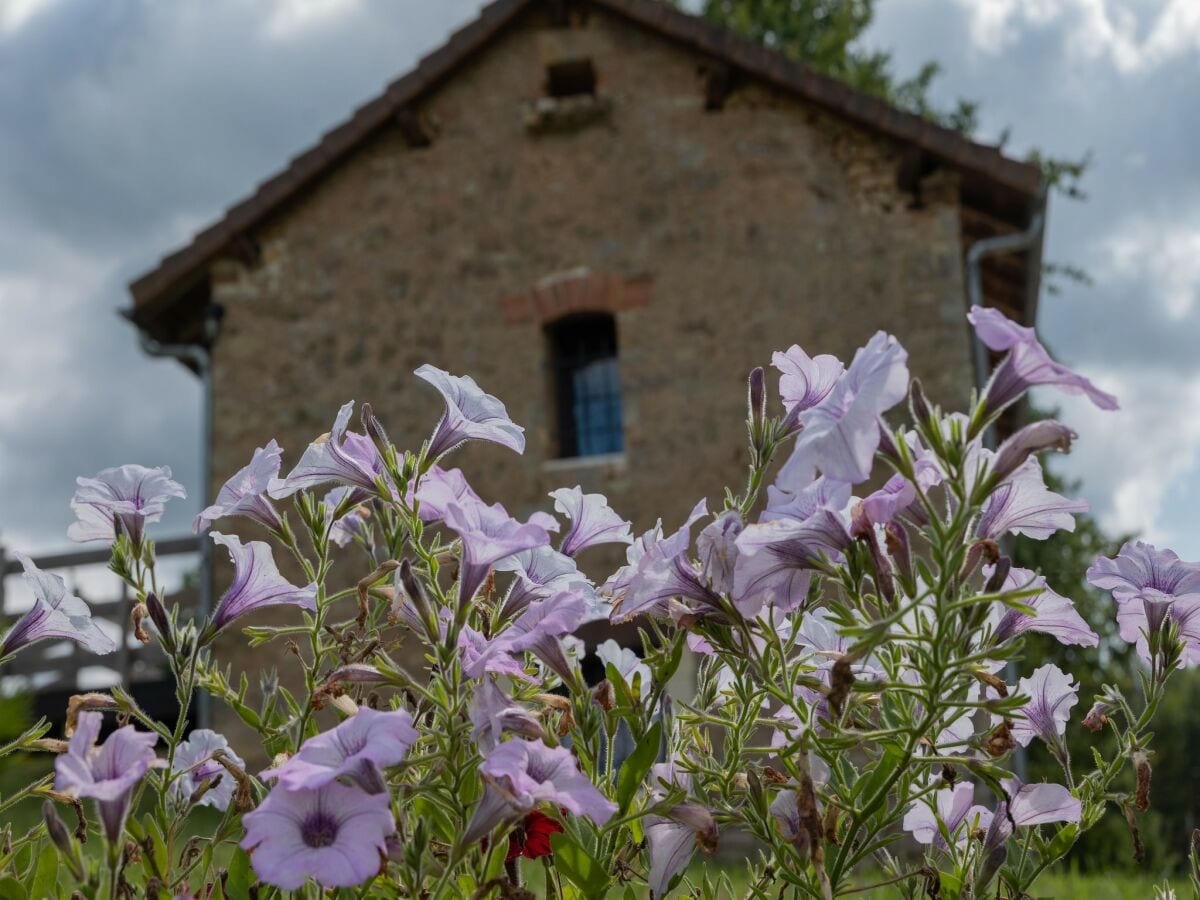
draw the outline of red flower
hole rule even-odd
[[[552,855],[550,839],[553,834],[562,832],[563,828],[559,822],[541,812],[535,810],[527,814],[519,827],[510,834],[509,847],[506,857],[506,862],[510,862],[521,856],[531,859]]]

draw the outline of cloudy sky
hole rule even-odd
[[[198,476],[198,385],[177,364],[144,358],[117,310],[129,303],[123,286],[412,64],[478,10],[478,0],[201,0],[167,3],[133,0],[0,0],[0,543],[34,551],[63,549],[74,475],[125,462],[169,463],[195,498]],[[1200,4],[1187,0],[878,0],[879,14],[866,43],[893,51],[902,75],[932,57],[944,65],[938,95],[979,100],[985,138],[1010,128],[1014,153],[1036,146],[1065,157],[1093,153],[1086,204],[1057,200],[1052,204],[1047,257],[1086,268],[1097,281],[1092,289],[1067,284],[1060,296],[1043,296],[1041,328],[1058,354],[1122,398],[1122,412],[1103,416],[1078,403],[1063,403],[1063,412],[1082,436],[1065,469],[1079,479],[1105,526],[1135,530],[1200,559],[1194,509],[1200,499],[1200,171],[1194,149],[1200,128],[1195,88],[1200,71]],[[199,500],[177,503],[160,533],[183,533]]]

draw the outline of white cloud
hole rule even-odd
[[[1160,216],[1155,218],[1137,217],[1122,226],[1104,242],[1105,252],[1100,271],[1101,277],[1118,277],[1132,284],[1149,284],[1171,321],[1181,321],[1192,312],[1200,298],[1200,212],[1190,220],[1182,222]]]
[[[1106,59],[1122,73],[1144,72],[1187,53],[1200,51],[1200,4],[1193,0],[1170,0],[1158,6],[1145,28],[1136,10],[1127,0],[956,0],[969,13],[969,36],[976,47],[992,55],[998,55],[1018,42],[1024,30],[1044,30],[1051,26],[1063,26],[1063,51],[1068,58],[1078,60]]]
[[[54,4],[57,0],[0,0],[0,37],[17,31],[33,18]]]
[[[1170,495],[1186,479],[1196,476],[1200,455],[1200,372],[1181,378],[1178,373],[1147,367],[1101,373],[1087,372],[1100,386],[1118,395],[1122,408],[1114,413],[1098,410],[1082,397],[1052,398],[1061,408],[1060,419],[1080,433],[1067,465],[1072,476],[1083,479],[1083,492],[1091,502],[1101,525],[1111,533],[1137,532],[1149,541],[1178,546],[1186,556],[1181,542],[1195,542],[1195,535],[1175,534],[1161,525]]]
[[[285,41],[324,26],[355,10],[359,5],[359,0],[276,0],[274,8],[265,20],[263,32],[269,39]]]

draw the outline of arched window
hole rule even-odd
[[[622,416],[615,321],[612,315],[605,313],[585,313],[569,316],[549,324],[546,329],[550,344],[557,414],[558,456],[566,458],[618,453],[623,450]]]

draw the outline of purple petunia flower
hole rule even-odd
[[[985,887],[1006,858],[1008,841],[1016,827],[1065,822],[1080,822],[1082,812],[1082,803],[1061,785],[1045,783],[1022,784],[1018,778],[1002,780],[1002,785],[1010,800],[1000,802],[991,818],[983,843],[982,860],[978,884]]]
[[[404,710],[382,712],[363,706],[353,715],[334,728],[306,740],[297,754],[278,767],[264,771],[258,776],[265,780],[277,778],[280,786],[289,791],[312,790],[326,785],[340,777],[349,776],[371,793],[376,793],[370,788],[381,787],[378,770],[399,764],[419,737],[412,724],[412,716]]]
[[[790,422],[796,420],[800,414],[819,404],[830,394],[845,371],[844,365],[835,357],[827,354],[810,357],[796,344],[784,352],[776,351],[772,357],[772,365],[781,373],[780,384],[780,394]]]
[[[1087,571],[1088,582],[1094,586],[1111,592],[1119,602],[1139,597],[1149,589],[1176,599],[1182,599],[1193,595],[1200,596],[1200,564],[1182,560],[1171,550],[1160,550],[1146,542],[1135,541],[1124,544],[1114,559],[1099,557]]]
[[[329,525],[329,538],[337,547],[345,547],[357,538],[368,540],[371,534],[370,515],[370,508],[361,504],[352,508]],[[337,487],[328,492],[322,500],[322,506],[328,523],[347,499],[355,494],[362,495],[357,489],[348,487]]]
[[[715,592],[726,593],[733,589],[733,577],[738,552],[736,540],[745,526],[737,510],[730,509],[723,512],[701,531],[697,538],[696,547],[701,567],[701,574]]]
[[[142,542],[145,524],[156,522],[162,517],[167,499],[187,497],[183,486],[172,480],[170,467],[148,468],[132,464],[103,470],[92,478],[80,477],[76,479],[77,488],[70,505],[78,519],[68,529],[69,538],[80,543],[97,540],[111,542],[116,540],[118,528],[136,545]]]
[[[1012,736],[1022,746],[1027,746],[1035,737],[1039,737],[1052,748],[1060,746],[1072,708],[1078,701],[1078,684],[1072,681],[1071,677],[1053,664],[1048,663],[1036,669],[1029,678],[1020,678],[1017,693],[1031,697],[1029,702],[1020,711],[1023,717],[1013,721]]]
[[[697,519],[707,514],[705,501],[701,501],[693,509],[687,521],[673,534],[664,538],[661,533],[661,523],[638,539],[629,549],[627,556],[629,564],[618,571],[603,588],[614,597],[612,621],[623,622],[642,614],[660,618],[668,618],[671,599],[680,598],[696,601],[704,611],[714,611],[720,609],[720,597],[709,587],[687,554],[691,527]]]
[[[907,353],[895,338],[880,330],[857,352],[849,367],[830,392],[817,404],[799,415],[802,430],[797,439],[797,450],[811,453],[813,460],[825,475],[836,480],[857,483],[867,480],[880,439],[879,416],[904,398],[908,383]]]
[[[206,805],[225,812],[232,799],[236,784],[226,769],[213,759],[214,752],[221,751],[237,766],[244,768],[245,763],[232,749],[226,738],[217,732],[207,729],[193,729],[188,738],[177,746],[172,771],[178,776],[171,782],[170,791],[173,800],[177,803],[186,803],[189,797],[205,782],[220,776],[220,782],[206,792],[200,800],[199,805]]]
[[[630,529],[630,522],[623,519],[607,505],[607,500],[603,494],[584,494],[580,486],[572,488],[559,488],[548,495],[555,499],[555,508],[570,520],[570,527],[563,539],[559,549],[562,554],[573,557],[588,547],[606,543],[632,543],[633,538]]]
[[[684,802],[670,807],[663,815],[651,814],[644,817],[644,828],[650,860],[647,882],[653,897],[665,897],[673,878],[687,867],[697,848],[702,847],[707,854],[716,851],[718,836],[717,825],[710,811],[699,804]],[[649,779],[651,800],[656,804],[666,798],[668,789],[690,791],[691,779],[688,774],[678,769],[673,761],[653,765]]]
[[[642,660],[634,650],[620,645],[613,639],[609,638],[595,646],[594,653],[603,665],[613,665],[629,685],[633,685],[635,677],[639,677],[644,692],[651,683],[651,673],[649,668]]]
[[[578,590],[582,593],[591,588],[586,578],[579,570],[574,560],[560,553],[547,544],[517,553],[498,561],[495,565],[496,570],[514,572],[514,578],[501,609],[501,618],[506,619],[521,612],[533,600],[546,598],[562,590]]]
[[[1136,644],[1139,655],[1146,660],[1150,658],[1147,632],[1169,614],[1178,627],[1180,639],[1185,643],[1185,659],[1190,663],[1200,663],[1200,564],[1181,560],[1172,550],[1160,550],[1147,543],[1137,541],[1124,543],[1115,559],[1098,558],[1087,572],[1088,583],[1111,592],[1118,605],[1117,618],[1122,639]]]
[[[1089,380],[1052,359],[1037,337],[1034,329],[1016,324],[993,308],[974,306],[967,315],[980,341],[994,351],[1009,351],[993,373],[985,392],[989,410],[998,411],[1023,396],[1030,387],[1037,385],[1056,386],[1065,393],[1086,395],[1099,409],[1114,410],[1119,407],[1116,398],[1098,388]]]
[[[1004,441],[996,451],[994,464],[993,475],[998,481],[1008,477],[1033,454],[1048,450],[1069,451],[1072,440],[1077,436],[1073,430],[1053,420],[1040,420],[1023,427]]]
[[[355,401],[349,401],[340,408],[331,432],[319,437],[307,447],[298,463],[285,479],[274,478],[269,482],[268,495],[276,499],[286,498],[299,491],[331,483],[359,488],[373,495],[378,490],[376,480],[383,471],[383,463],[374,442],[366,435],[347,431]]]
[[[463,839],[464,844],[474,844],[502,822],[516,820],[543,804],[565,810],[573,815],[587,817],[600,826],[605,824],[617,810],[617,806],[606,798],[580,771],[570,751],[562,747],[551,748],[539,740],[514,739],[499,745],[489,753],[479,768],[486,785],[484,796],[475,811]]]
[[[34,594],[35,602],[8,631],[0,645],[0,660],[35,642],[48,639],[67,639],[75,641],[93,653],[106,654],[118,649],[116,642],[103,631],[91,617],[91,611],[84,600],[68,592],[64,580],[58,575],[41,571],[26,554],[16,553],[24,569],[23,577]]]
[[[549,535],[541,526],[530,523],[523,524],[511,518],[499,502],[490,506],[478,501],[451,502],[445,508],[445,524],[460,536],[462,543],[462,561],[459,577],[459,602],[466,603],[473,597],[486,578],[489,570],[494,564],[505,557],[549,543]]]
[[[528,651],[532,652],[565,682],[574,678],[574,670],[563,651],[560,639],[580,627],[587,619],[587,605],[583,597],[572,591],[562,591],[548,598],[531,602],[513,623],[481,647],[473,646],[463,656],[463,672],[472,678],[481,677],[485,671],[501,672],[496,666],[495,656],[514,658],[517,654]],[[509,664],[502,663],[502,669],[512,668]]]
[[[237,536],[211,532],[212,541],[227,547],[235,570],[233,582],[218,603],[203,637],[209,639],[240,616],[265,607],[285,604],[294,605],[311,612],[316,612],[315,597],[317,588],[315,582],[303,588],[297,587],[284,579],[276,567],[270,547],[266,542],[250,541],[244,545]]]
[[[1045,484],[1040,463],[1035,457],[1030,457],[1007,479],[999,484],[984,505],[977,528],[977,535],[982,538],[998,538],[1006,533],[1021,534],[1036,540],[1044,540],[1058,530],[1075,531],[1074,515],[1085,513],[1090,509],[1085,500],[1071,500],[1049,490]]]
[[[243,817],[246,834],[240,846],[250,853],[255,872],[262,881],[285,890],[297,890],[310,876],[324,888],[348,887],[364,883],[379,873],[387,837],[396,831],[388,792],[371,794],[331,781],[318,789],[290,791],[278,785],[257,808]]]
[[[498,745],[502,734],[509,733],[528,738],[545,738],[545,732],[535,714],[509,697],[491,677],[484,677],[477,688],[470,707],[469,714],[473,727],[471,735],[483,753],[488,753]]]
[[[739,552],[734,575],[734,601],[743,615],[755,615],[766,605],[786,612],[798,608],[806,600],[813,570],[821,566],[823,557],[837,558],[850,542],[850,537],[840,518],[828,509],[820,509],[804,521],[782,518],[747,526],[737,540]]]
[[[222,486],[217,495],[215,503],[197,515],[193,524],[193,531],[198,534],[216,521],[227,516],[242,515],[254,520],[273,532],[282,532],[282,523],[278,514],[266,495],[269,485],[278,479],[283,452],[274,439],[264,447],[256,449],[249,464],[241,469]]]
[[[1000,645],[1017,635],[1032,631],[1052,635],[1061,643],[1093,647],[1098,646],[1099,637],[1076,610],[1072,601],[1049,588],[1045,578],[1025,569],[1012,568],[1005,579],[1002,590],[1009,591],[1037,588],[1040,592],[1019,602],[1035,610],[1034,616],[998,603],[994,605],[991,613],[994,641]],[[990,578],[995,567],[984,566],[984,578]]]
[[[958,847],[965,844],[971,831],[977,828],[987,828],[992,820],[992,812],[981,805],[973,805],[974,785],[966,781],[957,783],[952,789],[944,789],[936,792],[934,806],[923,800],[915,801],[907,811],[902,822],[903,829],[909,832],[918,843],[943,848],[947,846],[939,822]]]
[[[74,797],[95,799],[107,841],[112,845],[120,839],[134,788],[150,768],[162,765],[153,749],[158,739],[155,733],[138,731],[132,725],[116,729],[100,746],[96,744],[104,718],[99,712],[81,712],[78,717],[76,729],[68,744],[68,752],[55,759],[55,789]]]
[[[428,454],[429,459],[437,459],[467,440],[480,440],[494,442],[522,454],[525,446],[524,429],[511,421],[504,405],[498,398],[484,392],[470,376],[454,376],[427,363],[413,373],[433,385],[444,398],[446,409],[430,440]]]
[[[419,518],[425,522],[444,520],[447,505],[453,501],[465,506],[472,502],[482,502],[477,493],[473,490],[460,469],[456,468],[447,470],[435,465],[420,480],[414,498],[420,502]]]

